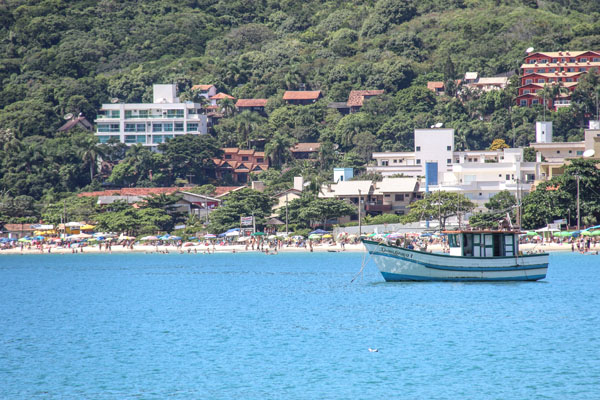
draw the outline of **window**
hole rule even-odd
[[[158,123],[154,123],[156,124],[153,124],[152,129],[153,127],[152,131],[155,132],[162,132],[162,124]]]
[[[100,143],[107,143],[110,139],[110,138],[114,137],[118,139],[119,137],[115,135],[99,135],[101,136],[97,136]]]
[[[111,110],[110,113],[110,117],[113,118],[120,118],[120,111],[118,110]]]
[[[198,123],[187,123],[187,131],[190,132],[197,132],[198,130]]]
[[[573,82],[573,78],[567,78],[566,81],[569,82]]]
[[[385,194],[384,197],[389,197],[392,195],[388,194]]]
[[[120,132],[120,125],[118,124],[98,124],[98,132]]]
[[[417,159],[416,162],[417,165],[420,165],[421,164],[421,160],[419,159]]]
[[[521,99],[520,102],[520,106],[527,106],[527,100],[523,99]]]
[[[451,159],[447,159],[447,164],[451,164],[452,162],[452,160]]]
[[[145,132],[146,129],[145,124],[141,123],[143,124],[136,124],[136,132]]]
[[[171,134],[167,135],[163,135],[166,143],[167,140],[168,142],[168,140],[173,138],[173,135]]]
[[[557,154],[560,154],[560,150],[557,150]]]
[[[532,105],[537,104],[539,104],[539,100],[537,99],[533,99],[532,101]]]
[[[523,94],[529,94],[530,92],[530,90],[529,89],[525,89],[524,91],[523,89]]]
[[[248,156],[242,156],[242,161],[248,161]]]
[[[132,111],[130,110],[126,110],[125,113],[125,119],[129,119],[132,118]]]
[[[600,62],[600,58],[596,57],[595,57],[591,60],[594,62]]]
[[[125,143],[131,143],[129,144],[136,143],[137,137],[136,135],[126,135],[125,138]]]
[[[528,74],[532,73],[535,71],[532,69],[527,69],[526,72]]]
[[[381,166],[388,166],[389,164],[388,160],[381,160]]]
[[[534,83],[533,82],[533,80],[531,79],[526,79],[525,83],[528,84]]]
[[[558,61],[558,59],[556,58],[552,58],[552,63],[557,63]]]
[[[451,151],[451,146],[447,146],[447,151]]]
[[[152,143],[156,144],[163,143],[164,139],[163,140],[163,135],[153,135],[152,139]]]
[[[134,124],[125,124],[125,132],[135,132],[136,130],[136,125]]]
[[[140,118],[147,118],[148,116],[148,110],[140,110],[138,114]]]
[[[510,180],[510,175],[508,174],[506,174],[505,179],[506,180],[508,180],[506,181]]]
[[[399,160],[395,159],[394,158],[393,163],[397,163],[398,161]]]
[[[541,78],[539,80],[538,78],[538,83],[545,83],[545,79]]]
[[[226,154],[225,157],[225,159],[230,159],[233,157],[229,154]]]
[[[404,201],[404,194],[395,194],[395,201]]]
[[[587,58],[584,57],[580,59],[580,62],[587,62]]]
[[[421,147],[420,146],[416,146],[416,151],[421,151]]]
[[[175,132],[183,132],[184,130],[184,123],[182,122],[178,122],[180,123],[175,123],[175,129],[174,127]]]
[[[262,158],[257,158],[256,161],[258,163],[263,163],[264,161],[264,159]]]
[[[575,153],[579,156],[583,155],[583,151],[578,151]]]
[[[172,132],[173,130],[173,124],[171,123],[164,123],[163,126],[163,131],[166,132]]]
[[[529,64],[534,64],[538,61],[535,59],[530,59],[529,62]]]
[[[540,59],[540,61],[538,62],[542,63],[546,63],[549,61],[546,59]]]
[[[571,154],[572,152],[572,150],[569,150],[568,153]]]
[[[168,110],[167,111],[167,118],[183,118],[184,116],[184,110],[176,110],[170,109]]]
[[[569,62],[572,63],[573,63],[577,62],[575,58],[569,58]]]
[[[136,143],[146,143],[146,136],[144,135],[136,135]]]

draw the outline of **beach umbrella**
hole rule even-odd
[[[44,240],[44,236],[38,235],[39,236],[35,236],[34,239],[37,240]]]
[[[213,234],[208,234],[204,235],[204,238],[213,239],[211,238],[216,238],[217,236]]]
[[[582,231],[581,234],[583,236],[592,236],[592,232],[585,230],[587,231]]]
[[[157,236],[149,235],[151,236],[146,236],[141,238],[140,240],[143,241],[149,241],[158,240],[158,237]]]
[[[183,244],[183,247],[190,247],[196,245],[196,244],[191,242],[187,242]]]
[[[324,234],[329,233],[329,231],[323,230],[321,229],[317,229],[309,233],[310,235],[315,234],[321,235]]]
[[[308,238],[312,240],[316,240],[321,239],[321,235],[317,234],[310,234]]]
[[[373,232],[373,233],[368,234],[366,235],[362,235],[368,237],[373,237],[377,235]]]
[[[304,238],[303,236],[299,235],[296,235],[292,236],[292,239],[295,240],[303,240]]]
[[[226,238],[227,237],[238,236],[240,235],[240,232],[238,231],[229,231],[225,233]]]
[[[534,231],[527,231],[526,234],[528,236],[535,236],[538,234]],[[563,232],[558,232],[561,233]]]
[[[24,237],[19,239],[18,238],[18,242],[29,242],[32,240],[27,238],[28,237]]]
[[[267,238],[267,239],[272,240],[277,238],[277,236],[275,235],[269,235]]]
[[[250,235],[254,236],[263,236],[267,235],[263,232],[255,232]]]
[[[334,237],[330,234],[326,234],[321,237],[323,238],[330,238]]]
[[[178,236],[172,236],[168,239],[171,240],[173,240],[178,241],[176,240],[181,240],[182,238]]]

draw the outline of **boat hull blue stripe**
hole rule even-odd
[[[470,271],[474,272],[501,271],[509,271],[532,270],[549,267],[547,263],[542,264],[514,266],[504,267],[466,267],[444,266],[428,263],[400,256],[377,252],[374,252],[370,254],[373,255],[388,257],[396,259],[400,259],[412,263],[422,265],[428,268],[451,271]]]
[[[456,282],[461,281],[465,282],[494,281],[535,281],[546,278],[546,274],[525,276],[506,277],[496,278],[478,278],[472,277],[456,278],[434,277],[419,276],[381,272],[382,275],[386,282],[409,281],[454,281]]]

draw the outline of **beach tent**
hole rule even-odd
[[[151,236],[146,236],[141,238],[140,240],[143,241],[149,241],[158,240],[158,237],[150,235]]]
[[[320,229],[316,229],[318,230],[315,230],[309,233],[309,235],[315,234],[320,235],[329,233],[331,232]]]
[[[239,230],[232,230],[234,231],[229,231],[225,233],[225,236],[228,237],[239,236],[240,234]]]

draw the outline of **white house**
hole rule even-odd
[[[454,147],[454,129],[432,129],[415,129],[414,152],[387,152],[373,153],[373,158],[377,161],[377,166],[367,166],[367,172],[379,172],[385,177],[400,175],[423,178],[419,190],[423,192],[440,190],[460,192],[479,205],[488,201],[490,197],[503,190],[508,190],[516,196],[517,192],[524,193],[528,192],[539,173],[537,162],[523,162],[523,149],[482,150],[470,151],[456,151]]]
[[[153,147],[177,135],[192,134],[207,134],[207,117],[201,113],[201,105],[193,102],[181,102],[177,96],[176,84],[154,84],[153,89],[153,103],[119,103],[117,98],[114,103],[103,104],[96,118],[97,129],[95,134],[101,143],[105,143],[112,138],[116,138],[122,143],[129,145],[140,144]]]

